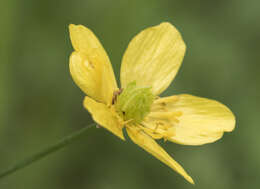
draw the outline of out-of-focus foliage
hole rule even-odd
[[[256,0],[221,0],[217,1],[199,0],[195,1],[185,0],[135,0],[129,1],[79,0],[69,1],[1,0],[0,5],[0,108],[0,171],[16,161],[22,159],[56,141],[60,138],[92,122],[89,114],[82,106],[83,94],[73,82],[69,74],[68,59],[72,49],[69,39],[68,23],[82,24],[92,29],[102,42],[110,57],[118,80],[122,55],[132,37],[146,27],[158,24],[163,21],[169,21],[179,29],[187,46],[187,52],[182,67],[173,83],[163,95],[186,93],[218,100],[229,106],[238,119],[235,132],[226,134],[221,140],[215,143],[196,147],[182,146],[171,143],[162,144],[165,148],[190,174],[197,184],[193,187],[177,174],[129,141],[124,142],[103,129],[91,129],[86,137],[58,152],[0,181],[0,188],[7,189],[25,188],[30,189],[43,189],[50,188],[61,189],[82,188],[108,189],[122,188],[127,189],[160,188],[239,189],[260,187],[260,170],[259,111],[260,103],[259,44],[260,34],[259,13],[260,1]]]

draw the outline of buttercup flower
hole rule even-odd
[[[224,132],[231,132],[235,126],[235,118],[231,111],[224,105],[216,101],[185,94],[166,97],[158,97],[170,84],[176,75],[184,57],[186,46],[180,34],[176,28],[169,23],[161,23],[160,25],[148,28],[142,31],[132,39],[123,57],[120,76],[121,88],[118,88],[110,61],[100,42],[91,30],[81,25],[69,25],[71,42],[75,51],[70,55],[70,71],[73,79],[83,92],[87,95],[84,100],[84,107],[89,111],[96,122],[123,140],[124,138],[122,129],[125,128],[132,141],[180,174],[191,183],[194,183],[192,179],[185,171],[155,140],[162,139],[185,145],[200,145],[213,142],[221,138]]]

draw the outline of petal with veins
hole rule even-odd
[[[104,49],[101,44],[92,31],[85,27],[81,25],[75,25],[71,24],[69,27],[70,32],[70,36],[72,44],[75,50],[70,57],[70,70],[72,77],[75,82],[87,95],[100,102],[107,104],[111,104],[112,102],[113,93],[117,88],[116,82],[111,63]]]
[[[154,95],[158,95],[166,89],[170,84],[174,78],[182,62],[185,52],[186,47],[181,35],[175,27],[169,23],[164,22],[159,25],[145,29],[132,39],[124,55],[122,60],[121,73],[121,84],[122,88],[126,88],[127,84],[133,81],[136,81],[137,85],[143,87],[151,86]]]
[[[93,118],[97,123],[111,132],[123,140],[125,140],[123,134],[122,127],[123,129],[123,123],[120,119],[112,109],[102,103],[99,103],[92,99],[86,96],[84,100],[84,106],[91,114]]]
[[[161,146],[156,143],[154,139],[145,133],[140,129],[134,126],[128,126],[127,128],[126,126],[127,132],[132,141],[148,152],[164,163],[175,171],[179,173],[181,175],[188,181],[193,184],[194,184],[194,181],[192,179],[186,172],[182,167],[182,166],[175,161]]]
[[[177,121],[173,119],[172,125],[175,129],[175,135],[167,139],[180,144],[189,145],[200,145],[213,142],[221,138],[224,132],[230,132],[234,129],[235,125],[235,118],[232,112],[224,105],[216,101],[204,98],[202,98],[190,95],[177,95],[175,96],[166,97],[155,100],[152,106],[152,110],[151,114],[147,116],[146,120],[152,120],[146,124],[150,124],[150,127],[154,127],[154,122],[152,117],[155,112],[159,112],[163,114],[169,114],[169,112],[178,112],[181,114],[176,117]]]

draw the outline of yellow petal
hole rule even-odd
[[[164,91],[168,87],[175,76],[180,66],[184,56],[186,47],[184,42],[180,34],[176,28],[169,23],[161,23],[160,25],[148,28],[144,30],[134,37],[130,43],[123,57],[121,69],[121,82],[122,88],[126,88],[127,84],[136,80],[137,86],[152,86],[153,94],[157,95]]]
[[[122,128],[123,127],[122,123],[116,115],[112,110],[102,103],[99,103],[92,99],[86,96],[84,100],[84,107],[91,113],[92,117],[94,120],[96,122],[123,140],[125,140],[123,135]]]
[[[194,181],[192,179],[186,172],[182,167],[182,166],[175,161],[168,153],[149,136],[146,134],[141,130],[134,126],[129,126],[125,129],[127,129],[127,132],[132,141],[141,147],[149,153],[151,154],[177,172],[181,175],[188,181],[193,184],[194,184]]]
[[[175,130],[175,135],[168,139],[172,141],[180,144],[189,145],[200,145],[213,142],[221,138],[224,132],[230,132],[234,129],[235,125],[235,118],[232,112],[224,105],[216,101],[204,98],[197,97],[190,95],[186,95],[182,94],[184,95],[180,95],[162,98],[156,100],[152,106],[152,111],[151,115],[156,112],[163,112],[166,114],[170,112],[176,112],[180,113],[180,114],[172,125]],[[151,124],[155,124],[152,122],[149,123],[152,128]]]
[[[74,81],[87,95],[98,101],[103,103],[110,104],[112,101],[113,92],[117,89],[117,85],[111,64],[109,59],[104,49],[101,44],[92,31],[85,27],[81,25],[75,25],[71,24],[69,27],[71,41],[73,46],[76,51],[71,54],[70,61],[70,71]]]

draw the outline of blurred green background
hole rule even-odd
[[[171,143],[164,144],[165,149],[187,170],[196,182],[195,186],[186,182],[182,177],[129,141],[124,142],[103,129],[90,129],[87,135],[64,149],[0,181],[0,189],[15,189],[19,188],[34,189],[73,189],[117,189],[170,188],[229,189],[260,188],[260,173],[259,108],[260,76],[259,71],[260,11],[260,0],[220,0],[216,1],[202,0],[135,0],[129,1],[83,0],[66,1],[62,0],[23,0],[1,0],[0,5],[0,124],[0,171],[17,161],[34,153],[92,122],[89,113],[81,106],[84,95],[71,79],[68,67],[68,58],[72,50],[68,34],[68,23],[82,24],[92,29],[102,42],[111,59],[117,78],[119,74],[121,58],[131,38],[144,28],[158,24],[163,21],[170,21],[180,30],[187,46],[187,52],[182,66],[175,80],[163,95],[186,93],[218,100],[229,106],[236,116],[237,122],[235,131],[227,134],[218,142],[198,147],[182,146]]]

